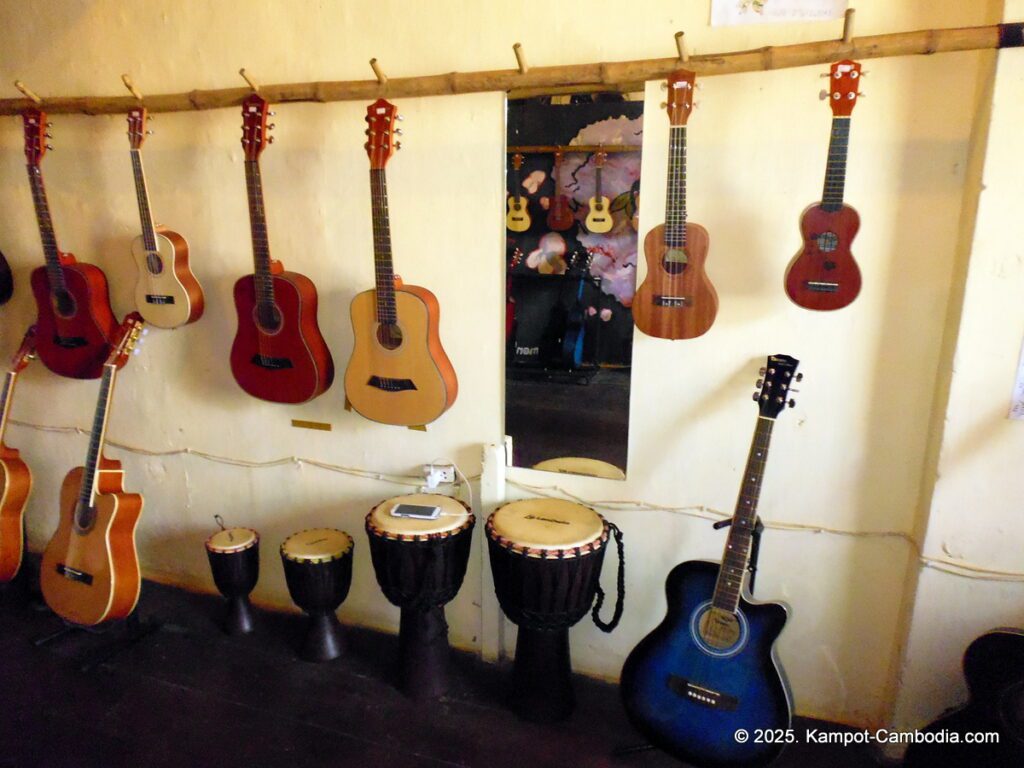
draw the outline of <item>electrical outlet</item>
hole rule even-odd
[[[427,464],[422,467],[425,480],[428,488],[433,489],[442,484],[453,484],[456,479],[456,474],[454,465],[450,464]]]

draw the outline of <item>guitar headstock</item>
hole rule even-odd
[[[759,372],[762,377],[755,383],[760,391],[754,393],[753,398],[758,404],[759,412],[762,417],[776,419],[786,406],[794,407],[796,403],[788,394],[798,391],[790,389],[793,383],[802,381],[804,374],[796,372],[800,361],[788,355],[771,355]]]
[[[594,155],[594,161],[595,167],[600,169],[604,166],[608,156],[606,152],[602,150],[598,150]]]
[[[842,60],[831,65],[829,79],[829,89],[826,96],[829,101],[833,116],[850,116],[855,105],[859,94],[858,90],[861,78],[861,63],[850,60]]]
[[[141,149],[147,134],[146,123],[148,119],[147,110],[143,107],[135,107],[130,110],[127,117],[129,142],[131,149],[136,150]]]
[[[693,95],[695,84],[695,72],[681,69],[674,72],[668,77],[668,93],[666,105],[671,126],[685,126],[693,109]]]
[[[35,356],[35,342],[37,329],[37,325],[32,325],[27,330],[23,338],[21,345],[11,360],[10,371],[17,373],[23,370]]]
[[[402,131],[396,127],[396,122],[401,119],[397,111],[397,107],[384,99],[379,99],[368,106],[366,118],[368,125],[366,132],[368,139],[364,146],[370,160],[371,169],[383,169],[389,160],[397,150],[401,148],[401,142],[395,140],[395,136]]]
[[[242,128],[242,145],[246,161],[257,161],[259,157],[268,144],[273,143],[274,137],[269,135],[269,131],[273,129],[274,125],[267,125],[268,116],[272,114],[269,110],[269,103],[257,93],[252,93],[243,101],[242,108],[243,123]]]
[[[124,366],[133,351],[138,352],[136,348],[141,343],[140,338],[148,332],[144,327],[144,320],[138,312],[133,312],[125,317],[117,331],[117,341],[112,348],[105,365],[120,368]]]
[[[47,150],[52,148],[46,141],[51,138],[47,131],[49,124],[46,119],[46,113],[36,108],[29,108],[22,112],[24,131],[24,148],[27,164],[31,166],[39,166]]]
[[[514,171],[520,171],[524,160],[524,156],[520,153],[514,153],[512,160]]]

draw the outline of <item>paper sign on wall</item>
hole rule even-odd
[[[711,11],[711,26],[730,26],[737,25],[782,22],[817,21],[842,18],[848,5],[848,0],[712,0]]]
[[[1024,347],[1022,347],[1021,355],[1019,360],[1014,389],[1012,396],[1011,405],[1008,418],[1016,420],[1024,420]]]

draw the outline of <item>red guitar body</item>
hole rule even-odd
[[[546,221],[548,228],[554,231],[564,231],[570,229],[573,225],[575,220],[567,197],[563,195],[556,195],[552,198],[551,207],[548,213]]]
[[[862,283],[860,270],[851,253],[851,244],[859,229],[860,219],[855,209],[845,204],[838,211],[827,211],[818,203],[807,208],[802,215],[800,227],[804,244],[802,251],[790,263],[785,276],[785,289],[791,300],[802,307],[814,310],[835,310],[847,306],[858,296]]]
[[[332,385],[334,374],[333,360],[319,329],[317,321],[317,291],[312,281],[299,273],[283,271],[272,275],[275,304],[280,314],[281,322],[273,333],[264,332],[257,321],[257,303],[254,277],[248,274],[237,281],[234,288],[234,299],[238,317],[238,328],[231,350],[231,367],[234,377],[243,390],[255,397],[273,402],[294,404],[309,401],[325,391]]]
[[[66,377],[81,379],[94,379],[100,376],[111,349],[111,341],[118,326],[110,307],[107,281],[102,270],[92,265],[76,262],[72,254],[60,254],[61,265],[67,290],[73,301],[72,311],[66,316],[59,312],[51,292],[46,266],[33,269],[30,282],[38,309],[36,351],[43,363],[53,372]]]

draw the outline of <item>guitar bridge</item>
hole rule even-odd
[[[259,367],[271,370],[291,369],[294,366],[289,358],[268,356],[259,354],[255,354],[251,359],[251,363]]]
[[[87,342],[85,338],[81,337],[66,337],[55,334],[53,338],[53,342],[56,346],[67,349],[73,349],[87,346]]]
[[[55,569],[58,574],[70,580],[85,584],[90,587],[93,582],[93,576],[90,574],[60,563],[58,563]]]
[[[727,711],[734,711],[738,708],[739,700],[734,696],[702,686],[679,676],[671,675],[666,679],[667,687],[675,693],[698,705],[712,709]]]
[[[367,383],[370,386],[381,390],[394,392],[416,390],[417,388],[411,379],[371,376]]]
[[[146,301],[148,304],[163,305],[170,305],[175,304],[175,297],[172,295],[160,295],[146,294]]]
[[[692,306],[693,302],[692,298],[687,296],[675,296],[657,295],[652,298],[654,306],[670,308],[675,308],[688,307]]]
[[[831,293],[837,293],[839,286],[839,282],[817,281],[805,281],[804,285],[809,290],[814,292]]]

